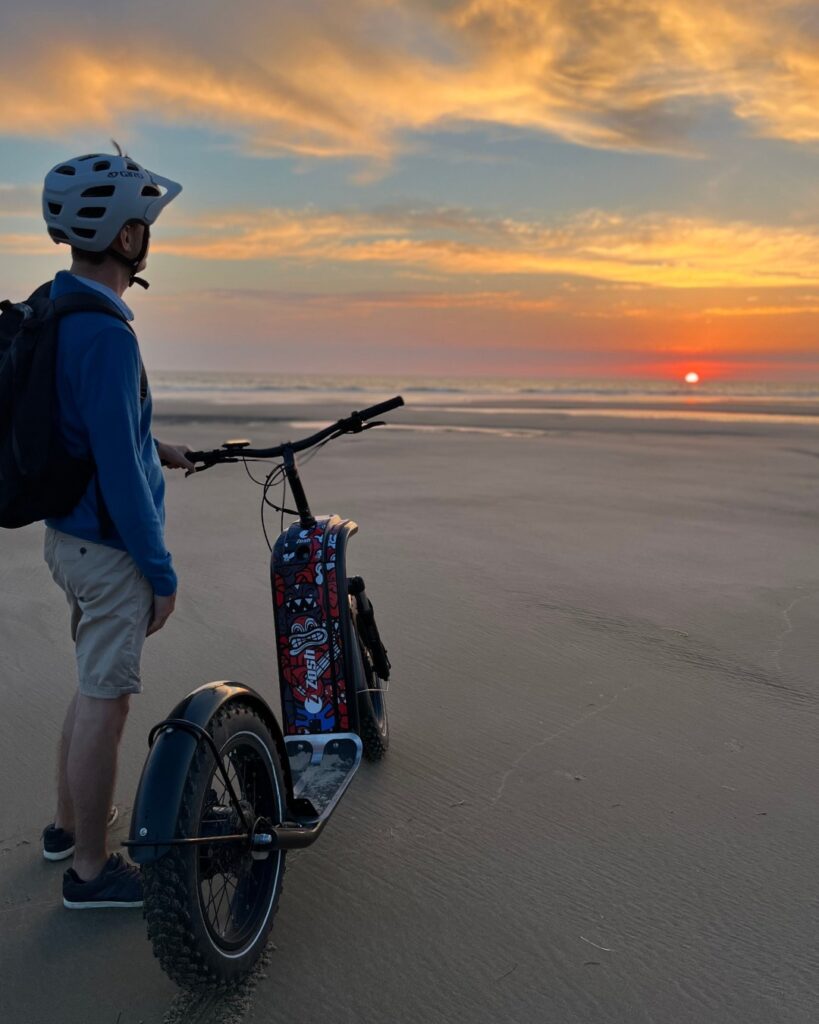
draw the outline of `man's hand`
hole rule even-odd
[[[186,445],[172,445],[157,441],[155,442],[161,465],[166,468],[192,470],[194,469],[194,464],[187,459],[185,453],[192,450]]]
[[[154,603],[153,616],[147,630],[146,636],[150,636],[162,628],[167,620],[173,612],[175,607],[176,593],[169,596],[161,596],[154,594]]]

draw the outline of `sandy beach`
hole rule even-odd
[[[324,450],[303,472],[314,511],[343,513],[361,524],[350,551],[351,569],[367,578],[395,670],[389,700],[393,745],[381,766],[364,766],[317,846],[291,856],[267,962],[242,992],[226,997],[180,995],[153,958],[140,912],[72,914],[60,905],[61,866],[42,861],[38,834],[53,814],[54,747],[75,679],[66,608],[42,561],[42,527],[0,535],[0,634],[2,813],[0,832],[0,1019],[7,1024],[272,1024],[438,1024],[813,1024],[819,1017],[817,900],[819,663],[819,411],[814,404],[715,403],[692,419],[683,400],[656,409],[623,401],[621,407],[497,400],[463,405],[413,406],[392,416],[395,427],[344,440]],[[168,540],[181,581],[177,613],[146,646],[143,695],[134,700],[122,751],[114,842],[124,839],[149,729],[188,691],[211,679],[237,679],[260,689],[277,708],[267,553],[259,526],[259,493],[239,466],[224,466],[187,481],[179,473],[168,477]],[[216,406],[177,401],[157,404],[156,434],[203,448],[240,435],[270,445],[350,410],[350,406]]]

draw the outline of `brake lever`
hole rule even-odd
[[[221,459],[205,462],[202,466],[197,466],[191,470],[187,470],[185,474],[186,478],[194,474],[202,472],[218,464],[231,463],[237,463],[242,460],[235,458],[219,458]]]

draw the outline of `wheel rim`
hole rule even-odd
[[[273,850],[265,859],[254,860],[247,843],[202,845],[197,855],[197,876],[200,911],[211,941],[222,953],[238,955],[250,946],[263,928],[271,911],[281,866],[282,852]],[[241,733],[230,737],[221,752],[225,768],[247,819],[254,823],[259,817],[277,824],[281,819],[281,795],[269,751],[253,733]],[[200,813],[200,836],[228,835],[246,831],[232,804],[220,772],[214,768],[204,796]]]

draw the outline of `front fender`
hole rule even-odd
[[[141,774],[133,809],[128,843],[131,859],[138,864],[152,863],[165,855],[171,849],[167,841],[176,837],[177,822],[186,781],[200,740],[190,732],[180,728],[159,729],[156,734]],[[188,694],[172,711],[168,718],[185,720],[204,728],[219,709],[229,702],[240,700],[251,705],[261,715],[275,739],[286,788],[288,806],[292,799],[292,782],[287,755],[280,727],[268,705],[260,695],[250,688],[239,683],[222,681],[209,683]],[[152,845],[129,845],[136,842],[141,844],[153,839],[158,840]]]

